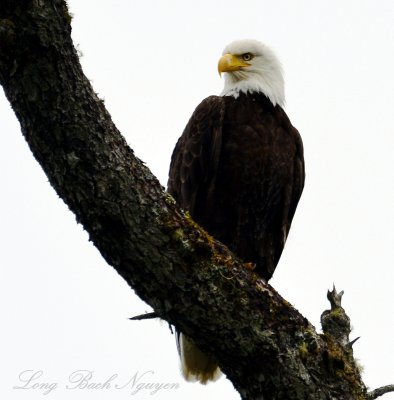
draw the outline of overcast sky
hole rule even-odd
[[[283,256],[271,284],[320,330],[320,315],[328,306],[326,291],[335,283],[338,289],[345,290],[343,305],[351,318],[354,329],[350,338],[361,336],[354,349],[356,357],[363,366],[365,383],[372,388],[394,382],[394,317],[393,313],[394,249],[394,135],[393,120],[394,98],[394,4],[393,0],[347,1],[190,1],[68,0],[73,16],[73,39],[79,50],[84,71],[105,103],[115,122],[131,146],[165,186],[172,149],[197,104],[209,95],[220,93],[223,83],[217,73],[217,62],[224,46],[234,39],[255,38],[273,47],[284,65],[286,85],[286,112],[303,137],[306,162],[306,184]],[[175,341],[166,323],[157,321],[131,322],[126,318],[151,310],[103,260],[71,213],[55,193],[22,137],[18,123],[2,92],[0,98],[0,180],[0,245],[1,363],[0,394],[9,399],[131,399],[239,399],[238,394],[224,377],[218,382],[204,386],[184,382],[180,376]],[[111,378],[111,388],[77,388],[78,370],[93,371],[90,383],[103,384]],[[131,387],[139,379],[139,383],[174,383],[179,385],[150,395],[150,390]],[[46,390],[38,387],[31,387],[34,383],[47,386]],[[384,396],[384,400],[394,399],[394,393]],[[34,374],[35,381],[22,382]]]

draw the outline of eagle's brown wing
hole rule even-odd
[[[222,126],[224,111],[224,103],[222,97],[212,96],[202,101],[191,117],[182,135],[178,141],[172,155],[167,189],[177,202],[179,206],[188,211],[197,222],[201,223],[201,217],[206,216],[212,208],[208,203],[214,200],[214,187],[222,146]],[[220,375],[220,369],[210,356],[205,354],[187,337],[177,330],[177,345],[181,360],[182,372],[186,380],[196,379],[205,384],[209,380],[216,380]]]
[[[172,155],[168,183],[168,191],[183,209],[189,211],[193,218],[197,220],[199,215],[203,212],[211,196],[210,192],[213,186],[220,157],[222,141],[222,124],[224,112],[224,103],[222,97],[214,96],[210,96],[201,102],[192,115],[182,135],[179,139]]]

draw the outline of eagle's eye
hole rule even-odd
[[[248,61],[252,60],[253,56],[251,53],[244,53],[246,54],[242,54],[242,58],[244,61]]]

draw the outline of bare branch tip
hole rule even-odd
[[[352,348],[355,343],[361,338],[359,337],[356,338],[348,343],[347,346],[350,348]]]
[[[333,288],[332,291],[328,290],[327,293],[327,297],[331,304],[332,308],[333,309],[342,307],[341,306],[341,302],[344,292],[343,290],[338,293],[336,289],[335,284],[333,284]]]
[[[132,321],[138,320],[142,320],[158,318],[160,317],[154,312],[149,312],[151,313],[147,313],[139,315],[129,318],[129,320],[134,320]]]
[[[387,385],[376,389],[370,392],[368,392],[366,399],[369,400],[373,400],[385,394],[390,392],[394,392],[394,384],[390,384],[392,385]]]

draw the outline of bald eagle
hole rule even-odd
[[[219,74],[224,73],[224,88],[220,96],[210,96],[199,104],[189,121],[173,152],[169,174],[168,191],[182,208],[188,211],[196,222],[243,260],[254,265],[254,271],[267,281],[271,278],[280,258],[304,184],[304,165],[302,140],[298,132],[292,125],[284,110],[284,83],[281,65],[274,53],[269,47],[255,40],[239,40],[231,43],[224,50],[218,64]],[[220,373],[216,363],[198,349],[190,339],[181,333],[178,340],[183,374],[187,380],[198,380],[203,383],[216,378]]]

